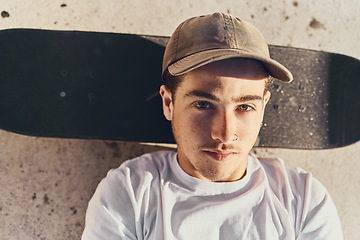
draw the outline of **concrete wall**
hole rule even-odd
[[[360,58],[360,20],[359,15],[360,1],[356,0],[235,0],[170,0],[166,1],[154,0],[79,0],[75,1],[17,0],[0,0],[0,29],[17,28],[25,28],[75,30],[160,35],[169,35],[180,22],[191,16],[219,11],[228,12],[253,22],[260,29],[271,44],[307,48],[341,53]],[[87,203],[99,182],[110,168],[116,167],[124,161],[143,153],[163,149],[163,147],[142,145],[137,143],[52,139],[31,137],[0,131],[0,239],[79,239],[84,226],[84,217]],[[313,151],[278,149],[254,149],[259,156],[281,156],[289,166],[299,166],[313,173],[329,190],[338,208],[343,227],[345,239],[360,239],[358,228],[360,217],[359,199],[360,173],[360,141],[358,143],[341,149]]]

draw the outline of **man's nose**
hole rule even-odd
[[[214,140],[219,141],[223,143],[233,142],[233,141],[237,140],[237,120],[234,112],[228,111],[224,111],[224,112],[217,114],[214,118],[212,124],[211,136]]]

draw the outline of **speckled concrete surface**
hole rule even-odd
[[[354,0],[290,0],[249,1],[235,0],[187,0],[179,1],[139,0],[130,1],[118,0],[105,0],[101,1],[89,0],[65,1],[27,0],[0,0],[0,29],[16,28],[58,29],[160,35],[169,35],[180,22],[191,16],[219,11],[228,12],[253,22],[260,29],[271,44],[299,47],[340,53],[360,58],[360,20],[358,16],[360,1]],[[98,183],[110,168],[116,167],[127,159],[148,152],[164,149],[164,147],[142,145],[137,143],[71,140],[36,138],[0,131],[0,231],[0,239],[79,239],[84,226],[84,217],[87,203]],[[360,219],[359,199],[360,171],[360,142],[354,145],[339,149],[318,151],[291,150],[285,149],[255,149],[256,155],[266,157],[279,156],[284,159],[288,166],[299,166],[312,172],[329,190],[337,206],[342,221],[345,239],[360,239],[360,234],[357,230]]]

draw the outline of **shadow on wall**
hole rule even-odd
[[[1,114],[0,128],[23,134],[35,136],[135,141],[146,142],[173,142],[169,122],[163,117],[160,98],[152,95],[158,92],[161,84],[161,64],[164,47],[137,35],[85,32],[49,31],[24,29],[0,30],[0,64],[5,67],[0,70],[0,111],[8,114]]]
[[[359,60],[341,55],[335,55],[331,57],[328,72],[329,77],[328,82],[329,88],[329,92],[328,96],[329,100],[329,106],[328,110],[329,114],[329,129],[334,129],[330,133],[330,143],[340,143],[344,146],[357,142],[360,138],[360,71]]]

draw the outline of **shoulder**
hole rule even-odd
[[[111,171],[126,171],[127,169],[139,172],[145,171],[149,171],[160,170],[167,167],[174,158],[176,158],[176,152],[172,151],[158,151],[160,152],[148,153],[140,156],[126,161],[118,168]]]
[[[104,179],[100,182],[92,199],[92,201],[96,201],[101,202],[101,205],[112,207],[117,206],[120,208],[125,206],[130,207],[138,201],[144,193],[151,189],[155,189],[161,183],[161,172],[166,172],[165,168],[169,165],[170,159],[174,157],[174,152],[155,152],[157,153],[146,154],[126,161],[117,168],[109,171]]]
[[[295,189],[310,183],[309,179],[313,179],[312,174],[298,167],[294,168],[290,168],[286,167],[283,160],[279,158],[260,158],[259,161],[268,178],[271,183],[275,183],[277,184],[285,182],[290,184],[292,188],[296,188]]]
[[[318,193],[325,194],[328,192],[323,185],[315,178],[314,179],[313,174],[299,167],[286,167],[283,160],[279,158],[269,158],[267,159],[260,159],[260,162],[264,169],[267,175],[270,179],[276,180],[277,183],[281,182],[285,182],[289,184],[291,188],[294,193],[303,194],[306,189],[313,190]]]
[[[176,152],[170,151],[159,151],[161,152],[148,153],[132,159],[126,161],[117,168],[115,169],[111,169],[106,176],[106,180],[111,182],[114,181],[118,181],[125,182],[132,185],[136,185],[145,179],[153,180],[159,177],[162,172],[166,172],[170,165],[170,161],[176,158]]]
[[[286,192],[291,195],[298,199],[306,198],[310,192],[313,201],[321,201],[328,193],[325,187],[309,172],[299,167],[291,168],[286,167],[283,160],[279,158],[266,158],[262,159],[258,159],[267,177],[270,186],[274,191],[279,190],[280,185],[282,189],[286,189]],[[284,194],[284,191],[282,191],[277,194]]]
[[[156,201],[161,198],[156,197],[157,189],[160,182],[159,178],[161,172],[175,156],[175,152],[156,152],[158,153],[146,154],[141,156],[124,162],[119,168],[110,170],[105,178],[99,184],[94,194],[89,203],[86,215],[86,223],[83,238],[99,238],[99,236],[109,239],[129,239],[127,238],[135,239],[140,224],[136,221],[143,218],[141,214],[142,204],[146,203],[149,206],[156,206]]]
[[[283,160],[276,158],[271,159],[260,159],[259,161],[267,177],[270,188],[278,200],[288,211],[294,223],[296,235],[311,236],[309,239],[342,239],[341,226],[336,208],[327,189],[310,173],[300,168],[286,168]],[[319,238],[319,236],[327,236],[324,238]]]

